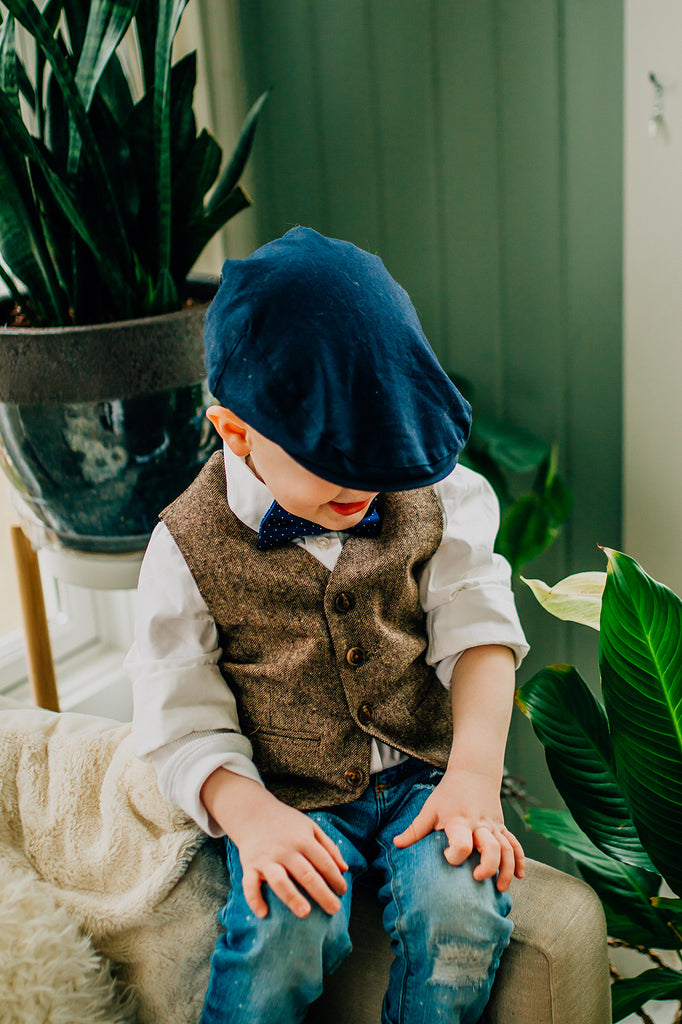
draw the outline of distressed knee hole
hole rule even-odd
[[[437,944],[432,973],[429,979],[429,984],[450,986],[456,988],[477,986],[487,982],[495,949],[494,943],[476,944],[454,941],[448,941]]]

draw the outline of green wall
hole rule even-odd
[[[562,469],[574,493],[575,509],[570,525],[553,549],[526,569],[552,583],[571,572],[604,567],[596,544],[618,547],[620,535],[621,419],[621,236],[622,2],[612,0],[237,0],[238,25],[249,99],[273,84],[253,156],[251,177],[259,242],[301,223],[376,251],[412,296],[427,333],[443,364],[475,383],[475,409],[498,415],[560,444]],[[595,682],[596,636],[557,623],[536,609],[518,584],[519,607],[534,650],[522,669],[521,680],[549,662],[570,661]],[[516,714],[509,746],[508,763],[542,802],[556,800],[541,753],[524,718]],[[531,839],[531,851],[546,852]]]

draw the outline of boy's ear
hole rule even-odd
[[[247,438],[248,425],[224,406],[214,405],[207,409],[206,414],[220,436],[237,456],[243,457],[249,454],[251,446]]]

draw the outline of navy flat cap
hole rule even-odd
[[[209,387],[217,402],[227,407],[317,476],[343,487],[373,491],[405,490],[428,485],[445,477],[453,468],[470,432],[471,408],[443,371],[422,330],[417,314],[405,290],[390,276],[381,259],[348,242],[327,238],[309,228],[297,227],[242,260],[227,260],[223,266],[220,287],[208,310],[205,325],[205,348]]]

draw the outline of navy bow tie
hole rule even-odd
[[[289,513],[275,501],[261,520],[258,537],[258,545],[261,550],[268,550],[285,544],[295,539],[305,536],[313,536],[331,532],[328,528]],[[377,497],[371,503],[365,516],[357,525],[344,532],[357,536],[371,537],[379,535],[381,528],[381,520],[376,507]]]

